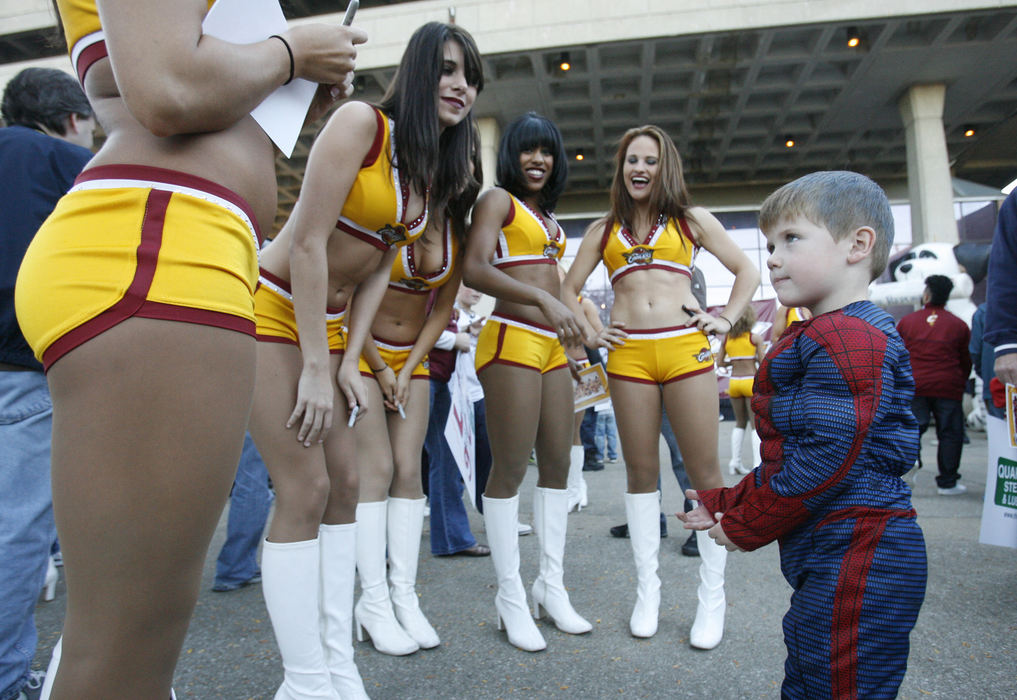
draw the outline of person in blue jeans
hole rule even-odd
[[[213,592],[230,592],[261,581],[261,573],[257,558],[257,550],[263,534],[273,498],[269,485],[267,469],[249,433],[245,437],[243,448],[230,498],[230,504],[227,523],[227,537],[217,558]]]
[[[40,697],[43,673],[29,670],[38,643],[33,611],[43,587],[55,536],[50,472],[52,405],[42,365],[34,357],[18,325],[15,314],[14,289],[20,263],[37,230],[89,160],[95,123],[92,109],[79,85],[70,75],[55,69],[29,68],[19,72],[7,85],[2,98],[2,115],[7,127],[0,129],[0,269],[0,558],[4,573],[0,577],[0,700]]]
[[[618,460],[618,437],[613,412],[608,410],[596,412],[595,442],[598,458],[602,461],[606,460],[609,464]]]
[[[676,438],[667,417],[666,410],[662,414],[661,433],[664,438],[670,454],[672,470],[681,488],[683,494],[692,486],[686,472],[684,461],[679,449]],[[681,550],[683,555],[693,557],[699,556],[698,544],[693,531],[682,546]],[[610,528],[611,536],[622,538],[628,537],[628,527],[627,522]],[[665,513],[661,512],[660,517],[660,531],[661,537],[667,537],[667,526]],[[690,512],[694,507],[694,503],[685,497],[684,502],[684,512]],[[660,491],[661,487],[660,477],[658,476],[657,490]]]
[[[982,381],[982,398],[988,415],[998,418],[1005,418],[1005,409],[994,405],[990,389],[990,382],[996,376],[994,371],[995,347],[989,343],[983,340],[983,335],[987,305],[983,303],[977,307],[972,319],[971,336],[969,343],[969,350],[975,372]]]
[[[474,408],[475,460],[477,498],[483,491],[491,464],[491,456],[487,438],[485,406],[482,393],[473,371],[473,328],[480,328],[471,309],[481,295],[462,285],[451,321],[429,354],[431,397],[430,415],[423,449],[429,480],[430,524],[431,551],[434,556],[460,555],[469,556],[490,556],[490,548],[478,543],[471,530],[463,498],[464,484],[444,434],[451,406],[449,382],[454,372],[466,371],[465,384],[478,390],[470,393]]]

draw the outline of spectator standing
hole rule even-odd
[[[994,370],[995,348],[983,338],[987,305],[983,302],[976,310],[972,318],[971,336],[969,344],[969,350],[975,372],[982,381],[982,400],[988,415],[1000,418],[1005,417],[1005,410],[994,405],[990,387],[991,380],[996,376]]]
[[[263,534],[273,498],[269,487],[267,469],[249,433],[245,437],[236,477],[231,491],[226,538],[217,559],[215,580],[211,591],[216,592],[230,592],[261,581],[261,571],[257,561],[257,550]]]
[[[920,436],[924,434],[934,416],[938,441],[937,458],[939,474],[936,479],[939,495],[958,495],[966,492],[966,487],[958,482],[964,431],[964,417],[961,402],[972,364],[969,349],[970,331],[965,322],[944,308],[954,284],[947,276],[933,275],[925,279],[926,287],[922,297],[924,308],[903,317],[896,326],[910,354],[915,386],[912,408],[919,425]]]
[[[461,372],[474,404],[475,456],[474,462],[477,478],[477,494],[482,493],[491,461],[490,451],[487,442],[483,394],[473,368],[473,351],[475,340],[483,321],[471,311],[480,294],[461,285],[448,328],[440,336],[429,356],[431,391],[431,407],[424,449],[428,466],[431,552],[434,556],[459,555],[480,557],[490,555],[490,548],[478,543],[471,531],[463,498],[463,481],[444,434],[451,405],[451,397],[448,386],[453,373]]]
[[[1017,384],[1017,277],[1013,274],[1017,266],[1017,190],[1010,193],[1001,207],[997,221],[989,262],[984,340],[995,348],[995,374],[1004,384]]]
[[[56,536],[53,517],[50,472],[51,402],[42,365],[35,358],[20,329],[15,314],[14,291],[18,268],[37,230],[90,158],[95,123],[92,109],[79,85],[70,75],[56,69],[28,68],[17,74],[5,88],[1,112],[7,127],[0,129],[0,303],[0,557],[6,572],[0,579],[0,698],[38,697],[41,686],[40,673],[29,672],[37,641],[33,612],[46,575],[50,550]]]

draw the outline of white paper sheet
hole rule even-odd
[[[281,34],[287,30],[287,23],[277,0],[217,0],[206,16],[202,24],[204,33],[232,43],[244,44],[262,41],[274,34]],[[287,85],[279,87],[251,112],[252,117],[287,157],[291,156],[318,85],[309,81],[297,78]]]

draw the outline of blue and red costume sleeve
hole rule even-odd
[[[753,550],[789,534],[850,487],[862,469],[858,460],[879,404],[887,336],[860,319],[833,312],[819,317],[782,337],[759,370],[753,407],[763,444],[763,464],[734,488],[699,491],[701,501],[711,513],[723,513],[722,526],[728,538],[744,550]]]

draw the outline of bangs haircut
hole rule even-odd
[[[411,36],[392,81],[382,99],[376,106],[395,122],[396,159],[401,174],[420,192],[430,191],[429,207],[436,210],[444,209],[449,201],[479,183],[470,172],[471,155],[475,148],[475,121],[473,110],[456,126],[441,130],[438,118],[438,90],[445,63],[444,50],[446,42],[454,41],[462,47],[465,74],[468,84],[475,87],[479,96],[484,84],[481,58],[473,37],[461,27],[438,22],[430,22],[419,27]]]
[[[691,205],[691,197],[684,179],[683,163],[674,142],[665,131],[654,125],[645,125],[627,130],[620,140],[615,157],[615,170],[611,187],[611,210],[609,214],[609,225],[619,224],[632,227],[635,213],[635,203],[627,189],[623,172],[628,149],[634,140],[640,137],[648,137],[657,143],[659,152],[657,174],[651,186],[649,201],[650,210],[658,212],[677,227],[679,219],[683,218]]]
[[[834,240],[840,240],[862,227],[870,227],[875,233],[875,240],[870,258],[870,279],[875,280],[885,269],[894,237],[894,225],[889,202],[883,189],[868,177],[852,171],[820,171],[803,176],[783,186],[767,197],[759,212],[759,227],[765,233],[775,227],[782,218],[802,217],[817,225],[827,228]]]
[[[566,186],[568,175],[568,162],[560,132],[552,121],[532,111],[514,120],[506,129],[500,141],[496,170],[496,184],[521,199],[527,195],[526,178],[520,163],[520,153],[542,147],[550,151],[553,157],[553,167],[546,183],[539,194],[539,204],[545,211],[553,211]]]

